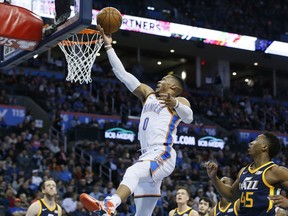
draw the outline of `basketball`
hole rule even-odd
[[[97,24],[98,24],[103,28],[105,33],[108,34],[110,34],[116,32],[121,27],[122,23],[122,16],[121,14],[116,8],[112,7],[104,7],[97,15]]]

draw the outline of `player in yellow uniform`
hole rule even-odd
[[[227,201],[225,198],[221,197],[220,201],[215,205],[213,209],[209,212],[209,216],[236,216],[238,215],[239,205],[239,200],[233,203]],[[227,185],[232,186],[233,182],[234,182],[231,178],[227,177],[223,177],[219,180],[222,182]]]
[[[225,185],[216,175],[218,168],[217,164],[211,161],[206,163],[207,173],[208,174],[219,193],[229,201],[233,202],[240,198],[240,206],[238,214],[240,216],[249,216],[253,215],[262,216],[274,216],[276,211],[275,207],[278,205],[285,208],[288,208],[288,200],[275,197],[280,191],[278,187],[283,187],[284,189],[288,189],[288,169],[285,167],[276,165],[272,160],[279,152],[281,148],[280,141],[273,133],[267,132],[261,134],[253,141],[249,143],[248,153],[253,160],[253,162],[240,170],[236,180],[232,186]]]
[[[57,194],[56,183],[53,179],[48,179],[43,182],[43,183],[41,187],[42,192],[44,196],[42,199],[38,200],[30,205],[27,211],[26,216],[61,216],[62,214],[62,208],[56,203],[55,198]]]
[[[179,187],[177,190],[176,194],[176,198],[177,208],[172,210],[169,212],[169,216],[199,216],[198,212],[192,209],[188,204],[188,202],[190,198],[190,193],[188,188],[184,187]]]

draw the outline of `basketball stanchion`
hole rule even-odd
[[[92,82],[91,76],[91,72],[93,64],[96,58],[96,56],[103,44],[103,40],[102,37],[98,31],[90,29],[85,29],[80,32],[61,42],[57,44],[61,49],[65,55],[67,63],[68,73],[65,81],[75,82],[79,82],[81,84],[85,83],[87,84]]]

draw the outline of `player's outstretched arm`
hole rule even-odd
[[[115,75],[120,81],[124,83],[129,90],[139,98],[142,102],[145,101],[147,95],[154,91],[153,90],[152,88],[140,82],[135,76],[130,73],[127,72],[124,67],[122,63],[112,48],[112,39],[110,35],[106,35],[100,25],[97,25],[96,29],[101,33],[104,43],[104,48],[106,49],[109,61],[112,67],[112,69]]]
[[[238,187],[239,181],[238,177],[237,179],[232,186],[227,185],[220,181],[220,180],[217,176],[218,166],[215,162],[209,161],[205,163],[205,165],[207,172],[208,175],[214,185],[216,189],[221,195],[223,197],[227,200],[227,201],[232,202],[236,201],[239,197],[239,189]]]

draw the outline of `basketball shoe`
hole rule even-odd
[[[95,212],[99,215],[104,216],[115,216],[116,214],[116,209],[114,204],[110,201],[109,200],[99,201],[93,197],[85,193],[82,193],[80,196],[80,200],[83,205],[88,211]]]

